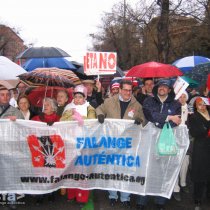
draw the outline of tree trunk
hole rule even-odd
[[[168,62],[169,46],[169,34],[168,30],[169,24],[169,0],[162,0],[161,3],[161,13],[158,24],[157,25],[157,37],[158,41],[157,45],[158,51],[158,58],[159,62],[163,63],[167,63]]]

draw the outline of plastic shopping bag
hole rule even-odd
[[[157,150],[158,154],[162,156],[171,155],[176,155],[178,151],[178,147],[177,146],[175,137],[173,133],[173,131],[169,123],[167,123],[169,122],[165,123],[163,128],[160,134],[157,144]]]

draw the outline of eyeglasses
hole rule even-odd
[[[128,92],[132,92],[132,89],[122,89],[123,91]]]

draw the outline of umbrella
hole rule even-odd
[[[19,79],[17,77],[18,75],[26,72],[27,71],[20,66],[13,62],[9,59],[7,57],[1,56],[0,57],[0,80],[15,80]]]
[[[2,85],[6,87],[7,89],[12,90],[10,89],[15,89],[19,81],[17,80],[0,80],[0,85]]]
[[[57,57],[55,58],[32,58],[27,60],[22,66],[25,70],[30,71],[31,71],[37,68],[42,67],[47,67],[47,68],[51,67],[55,67],[63,69],[74,70],[76,70],[76,68],[71,62],[66,59],[62,57],[57,58]]]
[[[111,75],[104,75],[100,76],[100,80],[103,85],[104,88],[107,88],[109,85],[111,80],[115,77],[120,77],[124,76],[124,72],[118,67],[116,69],[116,73]],[[76,75],[77,73],[78,77],[84,80],[89,79],[93,79],[97,76],[91,75],[87,76],[84,72],[84,70],[83,66],[81,66],[75,71],[74,71]]]
[[[199,86],[199,82],[198,82],[194,80],[189,77],[185,76],[180,77],[185,80],[189,85],[190,88],[197,88]]]
[[[183,73],[177,68],[176,67],[169,64],[165,64],[156,62],[148,62],[143,64],[137,65],[131,68],[126,75],[126,77],[132,77],[147,78],[151,78],[149,77],[156,78],[165,78],[179,76],[183,75]]]
[[[115,74],[110,74],[111,75],[113,75],[113,77],[123,77],[125,75],[121,68],[120,69],[117,65],[116,72]],[[76,71],[75,73],[83,74],[84,76],[85,72],[84,74],[84,70],[83,66],[80,66]],[[105,74],[108,75],[110,75],[109,74]]]
[[[21,80],[30,86],[38,86],[42,85],[49,86],[56,86],[68,88],[82,83],[81,82],[80,79],[70,70],[65,70],[57,68],[38,68],[33,71],[22,74],[18,76]]]
[[[57,87],[48,87],[40,86],[42,87],[38,87],[31,89],[29,93],[27,94],[30,102],[31,104],[32,105],[36,107],[41,107],[43,106],[43,102],[46,97],[55,98],[56,98],[58,90],[59,91],[64,89],[68,91],[69,97],[69,103],[72,100],[73,96],[73,89],[71,88],[65,89],[67,88]]]
[[[201,84],[206,84],[207,79],[208,75],[209,73],[210,75],[210,62],[202,64],[200,64],[195,66],[190,72],[186,72],[186,76],[188,76],[193,79],[197,81]]]
[[[36,58],[44,58],[61,57],[70,57],[70,55],[61,49],[56,47],[32,47],[30,48],[29,48],[24,51],[17,56],[17,59],[21,59]]]
[[[189,56],[182,58],[176,61],[171,65],[173,65],[177,67],[183,72],[185,73],[192,70],[193,68],[194,67],[199,64],[210,62],[210,59],[206,57],[198,56]]]

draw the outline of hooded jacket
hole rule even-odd
[[[168,95],[168,96],[164,102],[162,103],[159,98],[157,92],[158,94],[158,89],[159,85],[156,85],[153,89],[153,93],[154,97],[150,97],[146,98],[143,104],[143,111],[146,119],[151,122],[155,124],[155,126],[160,127],[158,128],[163,128],[164,125],[167,117],[169,115],[181,115],[181,105],[178,101],[173,98],[175,98],[175,94],[173,88],[171,88],[171,90]],[[169,121],[169,122],[172,128],[173,127],[177,126],[176,124],[171,121]]]

